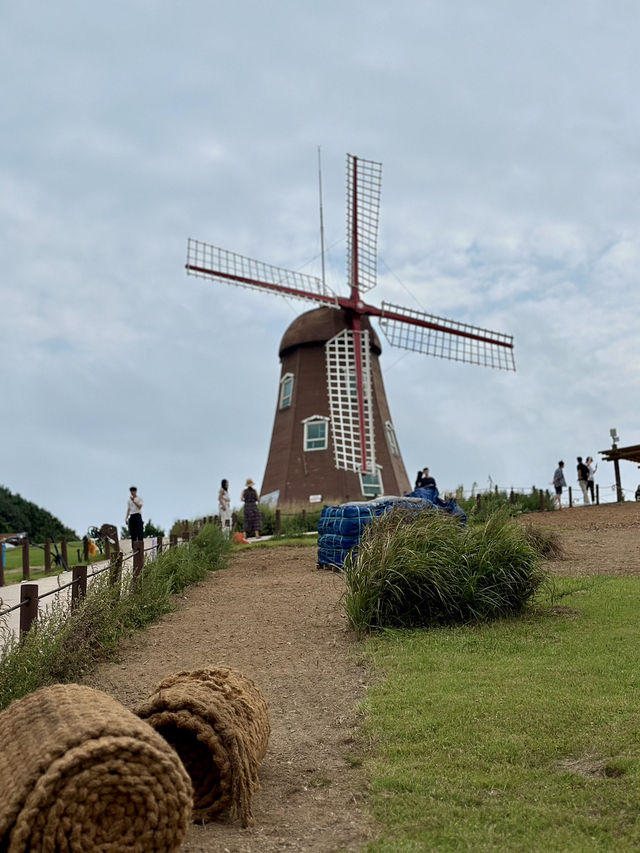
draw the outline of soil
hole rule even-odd
[[[549,562],[546,567],[556,574],[574,576],[601,574],[618,575],[640,575],[640,503],[627,502],[566,508],[559,511],[531,514],[523,517],[523,521],[557,534],[564,551],[563,558]]]
[[[166,676],[179,670],[226,664],[254,680],[268,701],[271,727],[270,745],[260,770],[261,787],[253,797],[254,824],[247,829],[221,821],[191,828],[182,850],[239,853],[294,851],[317,853],[358,850],[377,833],[364,805],[365,783],[359,764],[359,705],[365,697],[366,682],[357,642],[348,627],[341,603],[345,585],[341,574],[317,569],[315,547],[256,548],[235,554],[228,568],[212,574],[203,582],[185,591],[177,610],[124,643],[119,662],[100,665],[85,682],[112,695],[132,711]]]
[[[229,567],[186,591],[176,611],[125,643],[118,663],[102,664],[86,682],[114,696],[131,710],[151,693],[161,679],[177,670],[219,665],[231,666],[255,680],[269,704],[272,731],[269,748],[260,772],[261,788],[253,797],[254,824],[246,829],[224,822],[192,827],[182,848],[189,853],[250,853],[280,851],[327,853],[358,850],[379,832],[366,807],[366,781],[360,768],[359,707],[366,694],[366,676],[356,639],[349,630],[341,605],[344,587],[342,575],[316,569],[314,547],[258,548],[235,554]],[[547,563],[552,572],[569,575],[610,574],[640,575],[640,503],[584,507],[527,515],[524,521],[556,532],[564,549],[564,558]]]

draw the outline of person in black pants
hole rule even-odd
[[[143,501],[141,497],[137,495],[137,488],[133,485],[130,489],[130,496],[127,507],[125,522],[128,526],[132,542],[143,540],[143,522],[141,512]]]

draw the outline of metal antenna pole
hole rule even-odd
[[[322,179],[321,162],[321,149],[318,145],[318,170],[319,192],[319,203],[320,225],[321,253],[322,279],[323,286],[326,285],[325,270],[325,239],[324,232],[323,209]]]

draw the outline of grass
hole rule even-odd
[[[29,547],[29,553],[30,573],[33,580],[39,577],[50,576],[61,573],[63,569],[55,565],[54,561],[55,551],[53,546],[51,550],[52,564],[52,570],[46,576],[44,570],[44,552],[43,548]],[[5,583],[13,583],[22,580],[22,548],[18,547],[5,551]],[[83,546],[82,542],[68,542],[68,558],[69,566],[76,565],[86,565],[86,561],[82,558]],[[90,564],[105,559],[104,555],[99,554],[89,560]],[[59,551],[61,546],[57,542]],[[81,557],[78,558],[78,551]]]
[[[388,631],[371,636],[364,645],[376,680],[368,695],[365,734],[373,746],[364,764],[370,783],[372,812],[384,828],[380,840],[367,846],[368,853],[411,851],[631,851],[640,848],[640,728],[638,660],[640,656],[640,633],[637,629],[638,578],[558,579],[553,591],[548,587],[527,616],[482,625],[449,627],[425,631]]]
[[[224,567],[229,551],[229,544],[216,525],[206,525],[188,545],[166,550],[153,561],[146,564],[138,583],[134,584],[130,574],[126,574],[119,586],[109,586],[107,573],[100,575],[89,584],[87,595],[76,610],[69,612],[65,603],[50,605],[40,615],[34,627],[20,640],[10,633],[5,635],[0,654],[0,709],[7,707],[10,702],[38,688],[50,684],[80,680],[98,661],[114,656],[121,639],[175,608],[174,595],[189,585],[204,579],[208,572]]]
[[[298,534],[294,536],[289,536],[275,537],[271,539],[262,541],[257,541],[249,540],[249,544],[232,544],[232,552],[260,548],[274,548],[283,546],[304,547],[317,547],[317,535]]]
[[[365,529],[356,554],[350,554],[345,563],[346,594],[345,607],[350,624],[359,633],[387,627],[420,627],[457,622],[480,621],[510,615],[523,609],[545,577],[540,565],[540,552],[520,526],[503,513],[496,513],[486,521],[466,527],[446,514],[428,510],[416,516],[396,509]]]

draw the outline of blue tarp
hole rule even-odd
[[[351,549],[356,548],[364,528],[376,518],[388,512],[395,507],[409,508],[419,512],[426,508],[434,508],[448,513],[466,523],[466,515],[454,499],[441,501],[436,487],[419,488],[403,497],[391,496],[382,496],[366,502],[353,502],[338,506],[324,507],[318,526],[318,565],[342,568]]]

